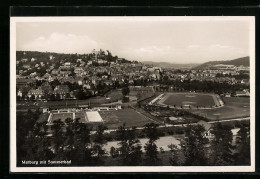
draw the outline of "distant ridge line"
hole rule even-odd
[[[243,57],[231,60],[219,61],[210,61],[197,66],[192,69],[204,69],[210,66],[220,64],[230,65],[239,66],[246,66],[248,67],[250,63],[250,57],[249,56]]]

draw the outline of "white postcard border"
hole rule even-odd
[[[101,17],[93,16],[77,17],[10,17],[10,172],[82,172],[92,172],[96,173],[107,172],[254,172],[255,170],[255,17],[253,16],[177,16],[124,16],[126,17],[118,16]],[[17,167],[16,164],[16,96],[16,22],[67,22],[71,21],[75,22],[92,21],[98,22],[107,21],[123,21],[121,20],[128,21],[212,21],[210,20],[221,21],[229,20],[236,21],[250,21],[250,119],[251,165],[249,166],[159,166],[153,167],[139,166],[131,167],[119,166],[97,167],[25,167]]]

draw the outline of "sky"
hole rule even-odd
[[[249,21],[244,19],[240,20],[213,20],[215,19],[193,21],[189,20],[174,20],[152,19],[154,20],[147,19],[139,20],[135,18],[131,19],[117,19],[113,20],[113,17],[95,20],[95,19],[84,21],[57,21],[53,22],[49,21],[39,22],[16,22],[16,50],[25,51],[33,51],[65,53],[78,53],[80,54],[89,53],[94,49],[98,49],[109,50],[113,55],[130,60],[162,62],[181,63],[202,63],[215,60],[229,60],[246,56],[249,56]]]

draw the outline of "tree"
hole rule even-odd
[[[68,160],[72,159],[75,151],[74,148],[75,150],[74,142],[75,134],[74,136],[74,131],[73,126],[74,128],[73,121],[71,118],[66,118],[68,119],[65,119],[66,128],[65,137],[64,145],[66,148],[65,155]]]
[[[61,100],[60,95],[61,94],[56,94],[55,96],[55,100],[57,100],[57,101]]]
[[[145,125],[144,132],[145,133],[147,138],[148,138],[148,142],[146,143],[144,147],[146,152],[145,153],[145,161],[146,165],[150,166],[153,165],[158,165],[158,162],[160,162],[160,159],[158,157],[158,153],[159,153],[157,148],[158,148],[155,142],[159,139],[159,134],[157,130],[158,124],[150,123]]]
[[[238,165],[250,165],[250,130],[249,126],[242,125],[240,129],[237,134],[236,141],[236,153],[234,154],[235,164]]]
[[[122,101],[124,103],[125,103],[129,102],[129,98],[125,96],[123,96]]]
[[[31,96],[31,100],[35,100],[35,95],[33,93]]]
[[[52,96],[48,93],[45,94],[45,99],[48,100],[50,100],[50,96]]]
[[[43,96],[42,94],[41,99],[45,99],[46,98],[44,94]]]
[[[91,91],[87,90],[85,92],[85,97],[88,98],[92,96],[92,95]]]
[[[116,151],[116,148],[112,146],[110,149],[110,154],[112,158],[114,158],[118,157],[119,154],[117,149]]]
[[[52,159],[54,156],[53,152],[50,149],[51,145],[50,140],[47,136],[46,138],[47,130],[43,130],[44,127],[45,129],[46,123],[36,123],[33,128],[32,133],[31,133],[34,139],[34,141],[31,145],[30,147],[34,148],[35,152],[34,157],[38,159],[36,160],[46,160],[46,158]]]
[[[129,94],[130,93],[130,89],[128,87],[124,87],[123,89],[122,87],[122,92],[123,96],[125,96]]]
[[[53,148],[55,156],[55,159],[59,160],[63,160],[65,158],[64,154],[65,154],[63,150],[64,148],[64,134],[63,129],[64,123],[59,119],[54,121],[53,120],[53,125],[51,126],[52,134],[52,144],[51,144]]]
[[[203,166],[207,165],[208,160],[207,155],[207,149],[205,146],[208,142],[208,140],[202,136],[202,134],[205,130],[203,126],[199,125],[195,126],[189,126],[188,130],[186,131],[186,135],[184,139],[180,141],[181,150],[184,156],[184,164],[182,165],[189,166]]]
[[[75,118],[77,119],[72,123],[72,129],[74,137],[73,139],[74,141],[73,145],[74,147],[73,157],[72,160],[73,160],[75,165],[93,165],[93,161],[91,144],[90,137],[90,131],[86,124],[82,123],[79,123],[79,118]]]
[[[56,95],[52,94],[51,93],[50,98],[51,101],[55,101],[55,96]]]
[[[116,132],[116,137],[120,142],[118,143],[119,147],[118,152],[119,150],[119,159],[123,166],[124,165],[129,166],[133,166],[140,165],[140,164],[142,160],[142,152],[141,148],[142,148],[139,140],[136,135],[136,128],[134,127],[131,128],[133,129],[126,129],[125,124],[122,125],[124,126],[120,126]]]
[[[217,123],[217,125],[213,127],[213,128],[211,132],[214,136],[214,137],[211,142],[211,151],[212,165],[221,166],[225,166],[232,165],[233,163],[233,156],[232,151],[234,148],[232,145],[233,135],[231,131],[231,127],[226,125],[222,125],[221,123]]]
[[[85,95],[82,89],[81,89],[77,91],[75,95],[76,98],[80,100],[85,99]]]
[[[95,165],[95,161],[93,155],[90,138],[90,132],[86,124],[80,123],[79,122],[79,117],[74,120],[68,118],[66,119],[65,120],[65,124],[59,120],[56,120],[53,122],[54,124],[51,129],[52,129],[52,146],[55,152],[55,160],[71,160],[73,165]]]
[[[22,115],[18,113],[17,115],[17,119],[21,120],[19,121],[17,127],[17,145],[21,146],[18,148],[17,153],[18,164],[20,164],[21,160],[28,159],[28,158],[38,160],[42,159],[40,154],[38,153],[38,149],[42,147],[40,144],[40,141],[45,138],[45,132],[41,130],[42,126],[42,123],[35,123],[39,116],[35,116],[38,115],[30,110],[28,110],[28,114]],[[51,158],[50,155],[48,158],[52,159]]]
[[[70,98],[70,94],[68,93],[66,93],[66,99],[69,99]]]
[[[101,82],[99,82],[96,87],[96,88],[98,92],[98,94],[101,94],[103,89],[104,89],[104,87]]]
[[[104,135],[104,131],[108,128],[103,125],[99,125],[98,127],[97,125],[96,135],[95,133],[94,138],[93,140],[94,144],[92,148],[93,150],[94,155],[95,157],[96,155],[95,160],[96,165],[100,165],[104,163],[104,160],[103,162],[102,158],[106,153],[106,152],[103,148],[103,147],[106,143],[105,137]]]
[[[181,164],[182,162],[180,160],[179,154],[179,150],[176,145],[172,144],[167,146],[169,147],[167,148],[170,148],[171,156],[169,159],[169,163],[173,166],[177,166]]]
[[[57,86],[61,84],[59,81],[60,80],[55,79],[54,81],[50,82],[50,86],[51,85],[53,89]]]

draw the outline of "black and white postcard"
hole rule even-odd
[[[10,114],[11,118],[10,166],[10,172],[211,172],[255,172],[255,18],[251,16],[202,16],[198,17],[164,16],[156,16],[95,17],[88,16],[84,17],[10,17]]]

